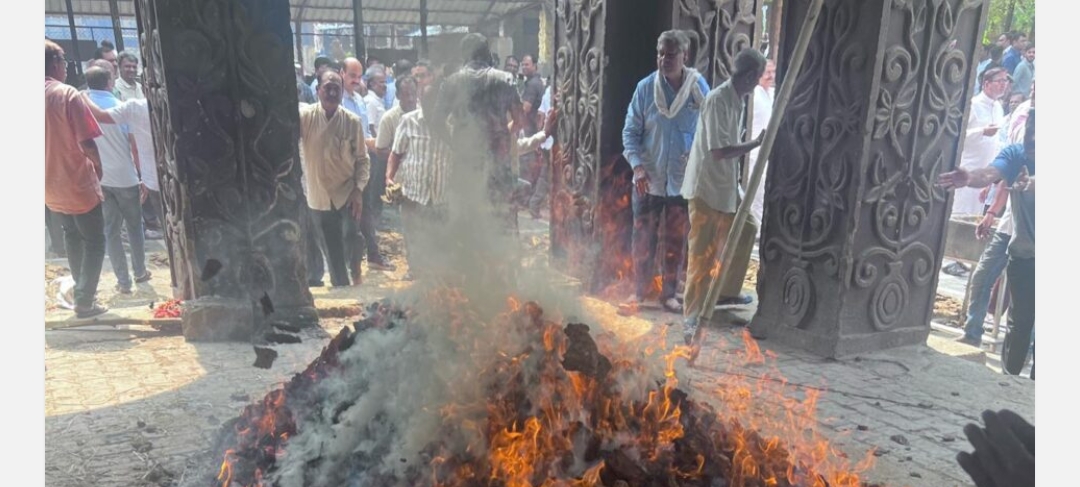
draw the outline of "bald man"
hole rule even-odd
[[[374,138],[370,130],[370,121],[364,97],[367,90],[363,82],[364,67],[360,61],[352,56],[344,60],[341,76],[343,83],[343,92],[341,106],[362,119],[364,138],[371,139],[370,148],[374,148]]]
[[[344,85],[341,106],[359,117],[362,121],[364,138],[370,156],[374,154],[376,141],[372,129],[372,114],[364,98],[367,90],[363,80],[364,70],[363,65],[357,58],[349,57],[344,60],[342,78]],[[370,270],[392,271],[396,268],[382,257],[379,251],[376,233],[376,221],[381,210],[381,199],[382,177],[378,182],[368,187],[364,193],[364,200],[367,204],[357,228],[364,241]],[[379,171],[385,171],[385,167],[379,164],[375,169]],[[352,259],[359,263],[360,256]],[[378,158],[370,157],[373,161]],[[349,247],[351,252],[354,247]]]

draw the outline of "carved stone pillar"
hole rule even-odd
[[[166,233],[175,295],[187,301],[183,321],[184,336],[191,340],[251,339],[256,325],[270,319],[310,325],[317,321],[306,281],[299,217],[303,202],[295,137],[298,119],[288,0],[138,0],[136,4],[159,174],[166,215]]]
[[[971,62],[978,47],[988,3],[984,0],[827,0],[770,158],[767,179],[759,283],[760,306],[752,324],[753,333],[832,357],[926,341],[933,305],[950,202],[949,195],[934,186],[937,175],[954,167],[960,154],[975,66]],[[786,2],[778,74],[785,71],[809,2]]]
[[[712,88],[718,86],[729,78],[732,70],[735,55],[743,49],[753,46],[755,33],[759,25],[758,14],[761,0],[674,0],[674,18],[673,27],[695,33],[694,57],[687,62],[705,76]]]

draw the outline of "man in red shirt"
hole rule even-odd
[[[76,284],[74,291],[76,317],[87,318],[105,313],[107,308],[94,302],[105,252],[104,222],[102,208],[103,197],[100,185],[102,174],[101,160],[94,139],[102,133],[83,96],[73,87],[66,85],[66,62],[63,49],[51,41],[45,40],[45,186],[46,206],[55,213],[63,228],[70,269]]]

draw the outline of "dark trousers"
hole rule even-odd
[[[385,191],[385,178],[386,164],[375,155],[370,154],[372,163],[371,172],[371,178],[363,191],[364,207],[358,227],[360,235],[363,239],[363,247],[360,254],[354,258],[358,262],[362,260],[363,252],[366,251],[368,262],[382,262],[383,260],[379,250],[377,230],[377,224],[381,215],[383,205],[381,197]]]
[[[63,229],[65,245],[68,252],[69,265],[75,284],[74,293],[75,303],[78,308],[90,308],[94,303],[105,253],[105,243],[104,220],[102,205],[99,205],[85,214],[71,215],[54,212],[54,217],[59,221]]]
[[[121,227],[126,228],[131,251],[131,270],[136,280],[147,274],[145,256],[144,235],[142,207],[140,202],[139,187],[118,188],[103,186],[102,191],[104,196],[103,209],[105,224],[106,246],[113,270],[121,287],[129,289],[132,285],[132,277],[128,273],[127,259],[121,237]]]
[[[529,210],[534,213],[540,213],[543,206],[547,199],[551,184],[551,162],[550,152],[544,150],[538,157],[542,162],[538,176],[533,186],[533,193],[530,198],[528,204]]]
[[[655,261],[661,226],[665,237],[662,243],[661,281],[660,298],[661,302],[675,296],[679,269],[685,265],[685,260],[689,222],[687,201],[680,196],[663,197],[652,195],[638,196],[635,190],[632,197],[632,204],[634,225],[633,230],[632,250],[634,261],[636,292],[639,300],[646,297],[655,280]]]
[[[145,229],[161,232],[163,228],[164,214],[162,208],[161,194],[160,191],[149,190],[146,200],[142,205],[143,218]]]
[[[64,242],[64,232],[57,213],[52,212],[46,205],[45,210],[45,221],[49,236],[50,242],[50,251],[59,256],[66,256],[66,250]]]
[[[310,284],[321,283],[325,273],[324,255],[326,255],[326,248],[318,212],[305,205],[303,209],[302,222],[302,229],[304,233],[304,239],[307,273],[307,279]]]
[[[1007,270],[1011,300],[1011,304],[1008,316],[1009,332],[1006,336],[1002,356],[1003,367],[1008,374],[1015,375],[1020,374],[1027,360],[1027,355],[1029,348],[1034,349],[1031,339],[1035,321],[1035,259],[1010,258]],[[1035,373],[1032,369],[1032,378]]]
[[[348,286],[350,282],[348,275],[352,274],[353,282],[358,286],[361,282],[360,265],[362,250],[358,244],[358,230],[356,220],[352,217],[350,207],[346,204],[343,208],[333,209],[329,211],[317,211],[320,224],[325,240],[326,252],[331,278],[331,284],[336,287]]]
[[[445,220],[445,209],[434,207],[430,205],[422,205],[404,198],[400,206],[400,211],[409,272],[416,278],[432,270],[432,259],[438,255],[438,249],[437,234],[431,231],[440,222]]]

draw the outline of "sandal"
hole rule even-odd
[[[144,283],[150,281],[152,277],[152,273],[148,270],[144,275],[135,279],[135,283]]]

